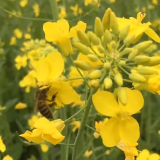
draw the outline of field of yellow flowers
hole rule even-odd
[[[0,3],[0,160],[117,160],[160,160],[160,44],[160,1],[156,0],[40,0],[1,0]]]

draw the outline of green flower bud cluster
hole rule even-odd
[[[122,87],[125,81],[133,83],[136,82],[143,83],[147,82],[146,75],[152,75],[157,74],[157,71],[151,67],[160,64],[160,55],[155,56],[151,56],[151,54],[156,48],[156,47],[151,40],[135,43],[140,37],[136,37],[136,33],[130,32],[130,25],[128,24],[120,30],[119,25],[118,19],[113,11],[112,13],[110,8],[106,10],[102,20],[96,16],[95,20],[94,31],[95,32],[89,31],[85,33],[80,30],[77,30],[78,41],[73,43],[74,47],[80,51],[86,58],[78,58],[74,63],[77,67],[84,71],[88,71],[88,78],[95,81],[91,85],[98,86],[97,82],[101,77],[104,70],[105,70],[109,73],[104,80],[103,85],[105,89],[110,89],[113,85],[113,81],[118,87]],[[132,69],[138,68],[139,64],[143,66],[135,72],[132,72]],[[127,78],[128,79],[124,78],[124,74],[127,74]],[[118,92],[123,93],[120,88]]]

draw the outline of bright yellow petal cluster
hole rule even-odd
[[[32,128],[33,130],[35,122],[38,120],[38,116],[34,115],[29,119],[28,120],[28,124],[31,130]]]
[[[71,6],[70,8],[73,12],[74,16],[77,16],[83,13],[82,7],[81,9],[78,4],[75,4],[75,6]]]
[[[41,149],[43,152],[47,152],[49,150],[49,146],[47,144],[43,143],[41,144],[40,145]]]
[[[75,119],[72,123],[71,121],[71,125],[73,126],[72,132],[74,132],[80,128],[80,126],[81,122],[79,121],[75,121]]]
[[[127,101],[126,105],[123,105],[119,100],[118,103],[115,97],[112,93],[106,91],[102,91],[100,90],[96,93],[92,97],[94,105],[96,109],[100,114],[105,115],[111,117],[103,126],[101,129],[100,133],[103,140],[104,145],[108,147],[112,147],[116,145],[121,141],[125,143],[130,144],[136,143],[139,138],[140,135],[138,122],[130,115],[138,113],[143,106],[144,102],[142,95],[138,90],[131,90],[127,88],[125,88],[125,89],[127,96]]]
[[[16,28],[15,30],[14,28],[14,34],[16,38],[21,39],[23,35],[22,31],[20,29]]]
[[[27,63],[27,57],[25,56],[20,56],[18,55],[15,59],[15,64],[16,62],[15,66],[18,70],[22,67],[26,67]]]
[[[67,17],[66,8],[64,7],[60,7],[60,11],[59,16],[62,20],[63,19]]]
[[[2,140],[1,135],[0,137],[0,150],[1,152],[5,152],[6,148],[6,147]]]
[[[27,105],[25,103],[19,102],[20,103],[16,104],[15,109],[23,109],[27,107]]]
[[[11,156],[7,155],[1,160],[13,160],[13,158]]]
[[[38,3],[35,3],[32,7],[36,18],[37,17],[38,17],[40,13],[40,8]]]
[[[23,7],[24,7],[28,4],[28,0],[21,0],[20,2],[20,6]]]
[[[61,142],[65,138],[61,133],[62,129],[63,131],[64,126],[65,126],[63,121],[59,119],[60,120],[50,121],[47,119],[43,117],[41,118],[39,118],[36,122],[34,126],[35,129],[32,132],[28,131],[24,132],[26,133],[19,135],[22,137],[26,139],[30,142],[39,143],[41,143],[45,141],[52,143],[54,145],[55,145]]]
[[[122,18],[118,18],[119,25],[119,29],[122,30],[125,26],[130,25],[130,29],[129,34],[135,34],[135,39],[139,39],[143,33],[147,34],[150,38],[159,43],[160,43],[160,38],[149,26],[152,24],[149,22],[145,23],[141,23],[142,19],[143,20],[145,16],[145,14],[142,14],[140,11],[137,15],[137,19],[132,17],[128,18],[130,19]]]
[[[86,151],[84,155],[84,157],[89,158],[93,153],[92,149],[91,151]]]

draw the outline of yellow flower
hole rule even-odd
[[[24,33],[24,38],[27,39],[31,39],[31,34],[27,33],[25,35]]]
[[[28,0],[21,0],[20,2],[20,6],[23,7],[24,7],[28,4]]]
[[[108,0],[112,3],[113,3],[117,0]]]
[[[41,144],[40,145],[41,149],[43,152],[47,152],[49,150],[49,146],[47,144],[43,143]]]
[[[0,150],[1,152],[5,152],[6,148],[6,147],[2,140],[1,135],[0,137]]]
[[[151,155],[147,149],[143,149],[145,150],[141,150],[143,151],[141,152],[140,153],[136,159],[137,160],[159,160],[160,158],[160,156],[156,153],[152,153]]]
[[[76,16],[78,16],[78,15],[83,13],[82,9],[77,5],[79,4],[75,4],[75,6],[71,6],[70,9],[74,12],[72,13]]]
[[[143,107],[144,101],[141,93],[137,90],[131,90],[127,88],[125,88],[125,89],[127,96],[127,101],[126,105],[124,105],[119,101],[118,103],[113,93],[108,92],[100,90],[94,94],[92,98],[93,100],[94,105],[96,109],[100,114],[105,115],[111,117],[103,126],[101,129],[100,133],[103,140],[104,145],[108,147],[112,147],[116,145],[121,141],[128,144],[132,143],[136,143],[139,138],[139,127],[138,122],[130,115],[138,113],[141,108]]]
[[[16,37],[12,36],[14,37],[11,37],[10,41],[10,45],[16,45]]]
[[[29,119],[28,120],[28,124],[31,130],[32,128],[33,130],[35,122],[38,120],[38,116],[34,115]]]
[[[35,80],[36,75],[34,70],[30,70],[32,71],[28,71],[30,72],[19,82],[19,86],[22,87],[26,87],[25,90],[27,93],[30,92],[30,87],[34,87],[34,89],[37,85],[36,84],[36,78]]]
[[[20,30],[21,29],[16,29],[18,28],[14,29],[14,34],[16,38],[21,39],[23,34],[22,33]]]
[[[122,18],[118,18],[119,24],[119,28],[120,30],[126,26],[126,25],[130,25],[130,30],[129,34],[135,34],[135,38],[136,40],[141,37],[141,36],[143,33],[147,34],[150,38],[159,43],[160,43],[160,38],[149,26],[152,24],[149,22],[145,23],[141,23],[141,21],[145,18],[145,14],[142,14],[140,11],[137,15],[137,19],[136,19],[132,17],[128,18],[130,19]]]
[[[117,147],[123,151],[125,155],[125,160],[135,160],[135,156],[138,156],[138,151],[136,147],[138,144],[139,143],[129,144],[123,143],[121,140],[120,143],[118,143]]]
[[[60,10],[59,17],[62,19],[66,17],[67,17],[66,8],[64,7],[60,7]]]
[[[7,155],[1,160],[13,160],[13,158],[11,156]]]
[[[23,109],[27,107],[27,105],[25,103],[19,102],[20,103],[16,104],[15,109]]]
[[[76,32],[77,29],[79,29],[83,31],[85,31],[86,27],[86,25],[85,23],[80,21],[77,25],[77,27],[73,29],[72,28],[69,33],[69,29],[69,24],[67,20],[63,19],[62,19],[55,22],[47,22],[43,25],[43,29],[45,33],[45,38],[47,41],[57,43],[60,48],[62,52],[65,56],[68,56],[71,52],[72,54],[72,46],[70,40],[70,38],[77,35],[70,33],[71,32]]]
[[[19,70],[21,67],[25,67],[27,64],[27,57],[25,56],[20,56],[18,55],[15,59],[16,65],[15,63],[15,67]]]
[[[72,123],[71,121],[71,125],[73,125],[72,133],[73,132],[74,132],[80,128],[80,123],[81,125],[80,121],[75,121],[75,119]]]
[[[64,126],[64,122],[61,120],[50,121],[44,117],[40,118],[36,121],[36,122],[34,126],[36,129],[35,128],[32,132],[28,131],[24,132],[26,133],[19,135],[22,137],[26,139],[30,142],[39,143],[41,143],[45,141],[52,143],[54,145],[55,145],[61,142],[65,138],[60,132],[63,130]]]
[[[84,157],[89,158],[93,153],[92,149],[91,151],[86,151],[84,155]]]
[[[35,3],[32,7],[34,11],[35,17],[38,17],[40,13],[40,11],[39,4]]]
[[[152,4],[157,5],[158,5],[158,0],[152,0]]]

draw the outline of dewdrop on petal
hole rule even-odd
[[[100,59],[94,54],[88,54],[87,56],[92,62],[96,62]]]
[[[138,49],[139,52],[141,52],[148,48],[153,42],[149,40],[150,41],[146,41],[139,43],[135,46],[133,47],[137,49]]]
[[[108,30],[110,30],[110,18],[111,10],[112,9],[108,8],[105,13],[102,19],[102,22],[103,26],[105,32],[106,28]]]
[[[124,105],[128,104],[127,103],[127,94],[125,89],[126,88],[120,87],[116,89],[117,96],[119,101]]]
[[[113,33],[117,35],[119,34],[119,24],[116,16],[114,12],[111,12],[110,15],[110,28],[111,28]]]
[[[133,49],[131,53],[128,55],[128,59],[129,61],[134,59],[135,57],[135,55],[136,57],[138,53],[138,49]]]
[[[105,45],[111,42],[112,41],[112,37],[111,33],[107,30],[105,30],[104,37],[103,38],[103,42]]]
[[[138,69],[138,73],[142,74],[143,75],[149,75],[158,74],[157,70],[156,69],[152,67],[144,66],[145,67],[140,67],[142,68]]]
[[[129,24],[124,27],[122,29],[119,34],[119,38],[122,40],[124,40],[127,36],[129,32],[130,28],[130,25]]]
[[[99,45],[100,41],[96,34],[90,31],[87,33],[87,34],[89,38],[90,42],[94,43],[92,44],[95,45]]]
[[[131,73],[129,76],[129,77],[132,81],[141,83],[146,82],[146,78],[140,74],[138,73]]]
[[[135,57],[134,60],[137,64],[145,64],[145,63],[150,61],[151,57],[144,55],[139,55]]]
[[[77,34],[79,39],[81,43],[87,46],[90,46],[90,42],[88,37],[87,34],[80,30],[77,30]]]
[[[81,60],[77,60],[75,61],[74,62],[75,66],[76,66],[82,70],[85,71],[87,71],[91,69],[91,66],[86,62]]]
[[[113,83],[111,79],[111,78],[108,77],[104,79],[104,85],[105,89],[108,89],[112,87]]]
[[[160,57],[156,56],[154,57],[150,57],[150,62],[149,60],[146,64],[145,62],[145,65],[152,66],[159,65],[160,63]]]
[[[120,74],[116,74],[114,77],[114,80],[118,86],[122,86],[123,84],[123,79],[121,75]]]
[[[133,42],[135,39],[135,34],[130,34],[123,40],[125,41],[123,41],[126,46],[129,46],[132,42],[133,44]]]
[[[94,31],[97,36],[101,38],[102,37],[104,33],[103,29],[103,25],[100,18],[96,17],[95,20],[95,22]]]
[[[74,43],[74,46],[78,49],[79,49],[81,53],[86,55],[90,53],[90,48],[86,46],[81,43]]]
[[[102,74],[101,70],[97,70],[99,69],[92,71],[89,75],[88,77],[91,79],[96,79],[100,78]]]

